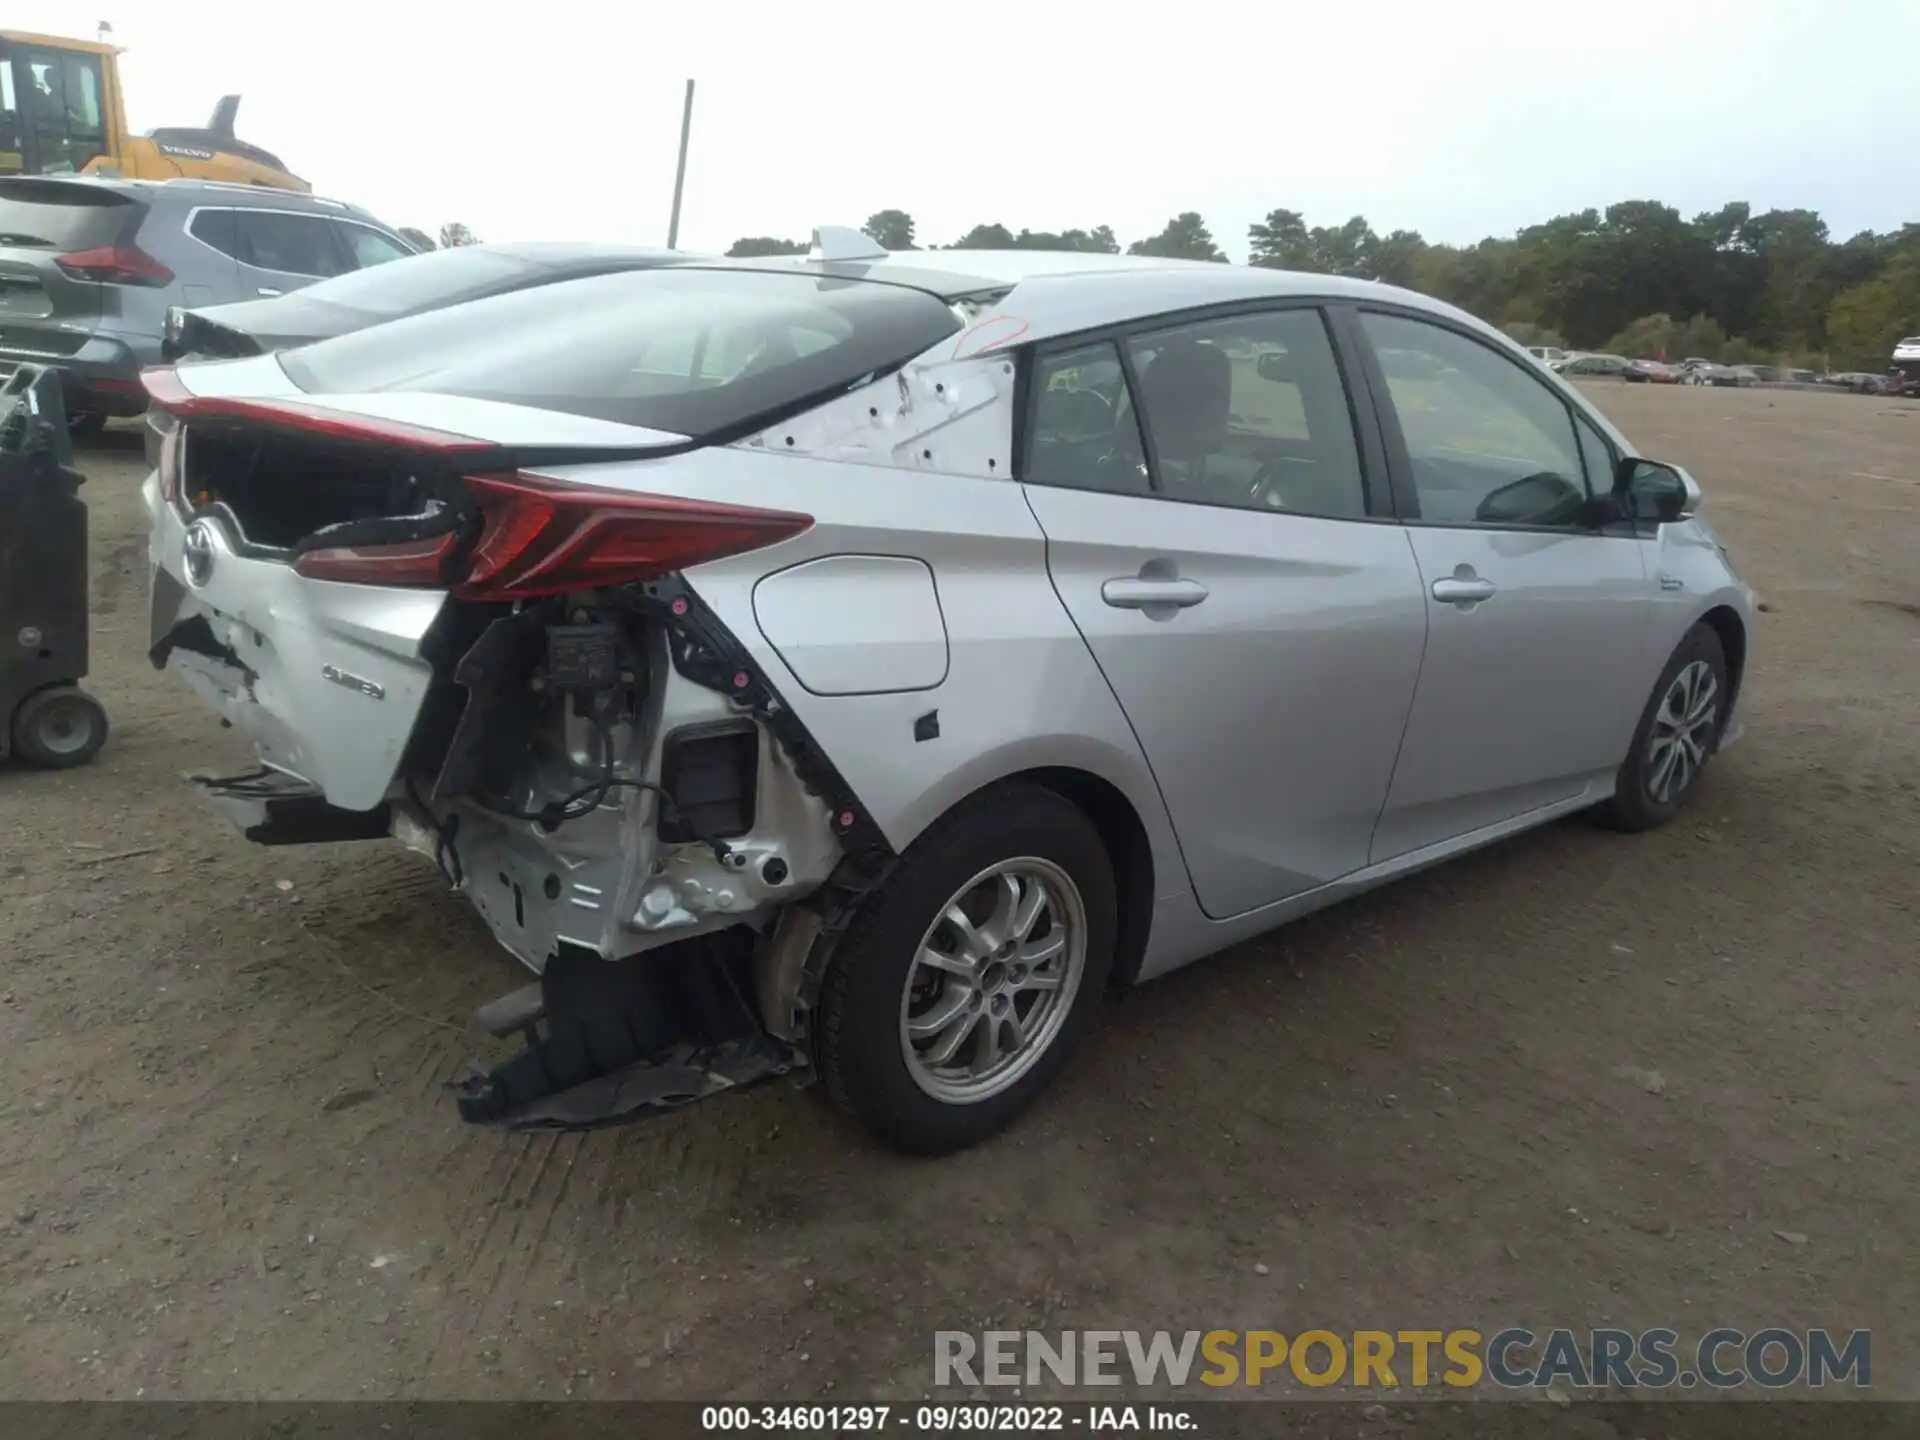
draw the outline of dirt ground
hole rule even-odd
[[[116,727],[93,767],[61,776],[0,769],[0,1394],[9,1397],[405,1397],[918,1398],[928,1389],[936,1328],[1675,1326],[1872,1328],[1876,1394],[1920,1398],[1920,1119],[1914,1061],[1920,1054],[1920,404],[1832,395],[1612,387],[1594,391],[1646,452],[1694,467],[1737,562],[1769,603],[1745,698],[1748,738],[1716,763],[1682,822],[1636,839],[1568,822],[1351,903],[1113,1001],[1092,1041],[1053,1092],[1000,1141],[944,1162],[884,1154],[813,1095],[774,1085],[621,1131],[519,1139],[463,1126],[442,1087],[478,1051],[464,1018],[522,977],[426,864],[387,844],[272,851],[249,846],[196,802],[182,776],[250,758],[195,700],[145,663],[145,570],[138,434],[110,433],[85,452],[94,541],[95,689]]]

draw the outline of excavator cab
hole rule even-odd
[[[115,139],[126,133],[113,46],[0,30],[0,174],[51,174],[80,172],[96,162],[111,163],[116,153]]]
[[[236,138],[234,123],[240,96],[222,96],[206,127],[168,127],[140,136],[129,135],[117,65],[119,48],[108,44],[0,30],[0,174],[105,173],[140,179],[198,178],[311,193],[311,185],[288,170],[276,155]]]

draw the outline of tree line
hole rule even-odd
[[[1432,243],[1410,229],[1378,234],[1362,215],[1335,226],[1310,226],[1299,212],[1277,208],[1248,229],[1249,264],[1380,280],[1447,300],[1506,329],[1524,342],[1636,355],[1700,356],[1733,364],[1764,359],[1817,368],[1885,370],[1896,340],[1920,333],[1920,223],[1835,240],[1818,212],[1802,209],[1755,212],[1743,201],[1689,218],[1655,201],[1624,201],[1601,210],[1587,209],[1470,245]],[[871,215],[863,230],[885,249],[1062,249],[1117,254],[1122,248],[1110,226],[1047,233],[981,223],[947,245],[919,245],[910,213],[890,208]],[[1127,244],[1125,253],[1228,263],[1200,213],[1183,211],[1159,233]],[[759,235],[737,240],[727,253],[736,256],[802,254],[806,243]]]

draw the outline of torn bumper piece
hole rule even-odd
[[[252,842],[265,845],[311,844],[386,838],[391,830],[390,809],[384,804],[371,811],[348,811],[330,804],[318,787],[288,773],[264,766],[238,775],[220,777],[190,776],[201,797]]]
[[[489,1072],[475,1074],[456,1087],[461,1117],[473,1123],[515,1130],[585,1130],[629,1123],[785,1074],[804,1063],[796,1050],[766,1033],[745,996],[750,993],[751,937],[723,933],[670,945],[618,963],[569,947],[548,960],[534,999],[530,986],[481,1009],[474,1023],[497,1033],[518,1030],[526,1037],[525,1049]]]

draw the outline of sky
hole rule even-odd
[[[947,244],[981,221],[1046,231],[1109,224],[1124,243],[1159,231],[1177,211],[1198,210],[1230,257],[1245,259],[1247,227],[1280,206],[1330,226],[1362,213],[1380,233],[1403,228],[1457,244],[1618,199],[1657,199],[1690,216],[1730,201],[1821,211],[1836,237],[1920,220],[1920,116],[1910,72],[1920,49],[1920,5],[1906,0],[1666,0],[1666,4],[1400,0],[1315,7],[1194,0],[1138,10],[1119,3],[715,4],[673,7],[568,0],[476,6],[347,0],[298,7],[265,0],[8,0],[7,26],[88,39],[112,23],[133,130],[204,122],[221,93],[242,93],[238,134],[277,153],[321,193],[359,204],[394,226],[464,221],[484,240],[581,239],[666,243],[685,80],[697,81],[680,236],[683,248],[719,251],[744,234],[804,239],[815,224],[854,225],[888,206],[913,214],[920,243]]]

